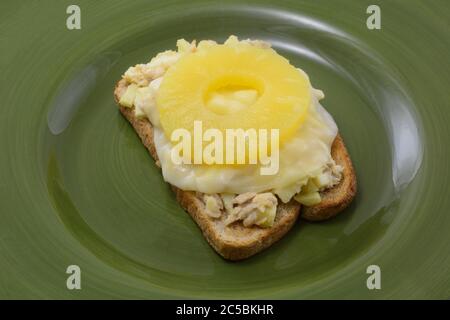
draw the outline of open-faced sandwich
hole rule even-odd
[[[122,114],[132,125],[142,142],[161,169],[164,180],[171,185],[177,200],[196,222],[213,248],[226,259],[237,260],[246,258],[268,247],[289,231],[299,216],[311,221],[320,221],[334,216],[348,206],[356,192],[356,179],[351,161],[334,120],[318,101],[324,98],[323,92],[312,87],[307,75],[273,50],[269,43],[256,40],[239,40],[232,35],[222,45],[210,40],[190,43],[184,40],[177,41],[178,51],[169,50],[158,54],[147,64],[139,64],[129,68],[115,87],[114,95]]]

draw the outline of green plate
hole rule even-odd
[[[449,1],[376,1],[381,9],[381,30],[368,30],[366,9],[373,1],[168,1],[76,1],[81,9],[81,30],[68,30],[66,9],[73,1],[2,1],[0,5],[1,82],[0,151],[0,298],[262,298],[450,298],[450,232],[449,162],[450,112],[449,106],[450,64]],[[325,91],[324,104],[336,120],[356,167],[359,189],[354,203],[335,219],[317,225],[299,221],[288,235],[269,249],[243,262],[233,263],[222,260],[207,244],[196,225],[180,207],[131,127],[120,115],[113,100],[112,91],[115,83],[128,66],[149,60],[155,53],[173,47],[177,38],[224,40],[229,34],[271,41],[276,49],[308,73],[314,86]],[[368,265],[378,265],[381,270],[381,290],[369,290],[366,285]],[[81,269],[81,290],[67,290],[68,265],[78,265]]]

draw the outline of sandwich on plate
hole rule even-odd
[[[188,42],[182,39],[177,41],[177,50],[168,50],[158,54],[145,64],[138,64],[128,69],[115,86],[114,96],[124,117],[128,120],[162,172],[163,179],[170,184],[180,205],[190,214],[211,246],[223,257],[230,260],[240,260],[253,255],[268,247],[286,234],[300,216],[308,221],[320,221],[333,217],[349,205],[356,193],[356,177],[350,158],[335,122],[319,101],[324,98],[323,92],[312,87],[306,73],[292,65],[266,42],[257,40],[241,40],[231,35],[223,44],[210,40]]]

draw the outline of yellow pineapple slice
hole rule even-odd
[[[240,88],[232,87],[226,87],[213,92],[207,97],[206,102],[206,106],[217,113],[222,114],[230,113],[239,111],[244,108],[254,103],[258,97],[258,92],[253,89]]]
[[[160,122],[165,133],[169,138],[174,130],[181,128],[188,129],[193,137],[194,121],[201,120],[204,131],[210,128],[219,129],[225,134],[225,129],[280,129],[280,144],[291,137],[305,119],[310,101],[310,85],[308,79],[284,58],[271,49],[263,49],[244,42],[229,42],[224,44],[209,43],[200,47],[194,52],[184,56],[168,70],[164,77],[157,95],[157,104],[160,115]]]

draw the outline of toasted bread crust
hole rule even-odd
[[[235,223],[229,226],[225,226],[224,218],[213,220],[205,213],[205,208],[203,202],[191,191],[184,191],[172,186],[177,200],[180,204],[191,216],[197,223],[205,237],[213,248],[222,256],[229,260],[240,260],[251,256],[261,251],[280,239],[289,231],[296,221],[299,215],[300,205],[294,201],[287,204],[282,204],[278,205],[276,218],[274,224],[271,228],[245,227],[240,223]]]
[[[261,251],[280,239],[289,231],[296,221],[299,215],[301,205],[293,200],[286,204],[280,203],[277,208],[277,212],[274,224],[271,228],[245,227],[238,222],[226,227],[223,217],[219,219],[211,219],[205,212],[204,204],[193,191],[184,191],[172,185],[177,200],[180,204],[190,215],[200,228],[206,239],[217,252],[226,259],[233,260],[240,260],[251,256]],[[344,176],[347,175],[339,185],[323,194],[324,200],[319,205],[303,210],[304,219],[314,221],[322,220],[331,217],[347,206],[356,192],[356,181],[350,159],[340,136],[338,136],[333,145],[332,154],[337,163],[344,166]],[[115,85],[114,96],[122,114],[130,123],[159,167],[159,162],[153,139],[153,126],[147,119],[140,119],[135,117],[133,109],[124,107],[119,104],[120,97],[126,89],[126,83],[123,79]],[[351,193],[343,188],[350,188]]]

